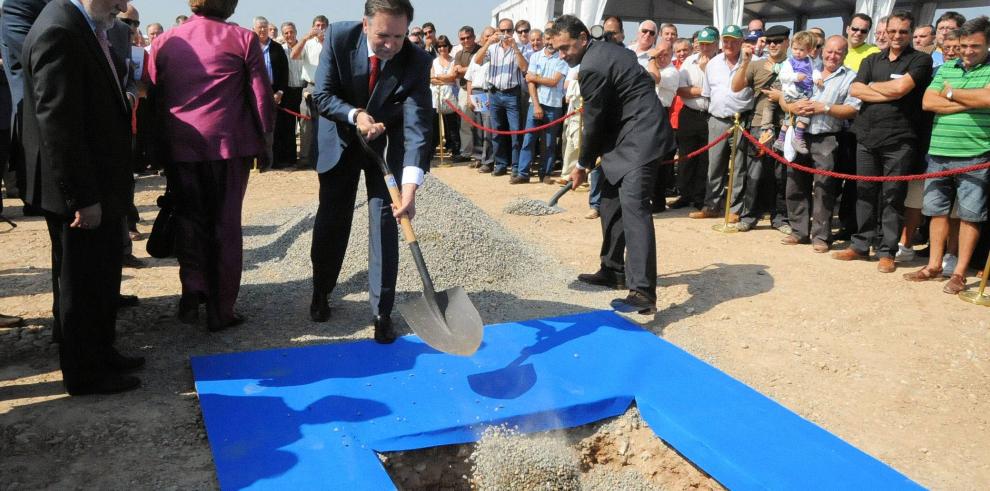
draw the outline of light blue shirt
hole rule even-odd
[[[528,72],[543,78],[552,78],[560,73],[560,79],[557,85],[553,87],[549,87],[541,84],[537,84],[537,93],[540,104],[553,107],[562,107],[564,94],[564,82],[569,69],[567,63],[562,60],[556,52],[550,56],[547,55],[545,49],[534,53],[531,57]]]
[[[269,81],[273,83],[273,76],[271,60],[270,55],[270,49],[273,44],[275,44],[270,38],[269,41],[266,45],[262,45],[264,60],[265,64],[267,73],[269,77]]]
[[[73,5],[80,10],[80,11],[84,16],[94,33],[96,32],[96,25],[95,21],[91,18],[89,14],[82,5],[80,0],[69,0]]]
[[[842,64],[838,70],[830,74],[823,82],[823,87],[819,88],[817,84],[813,86],[813,95],[810,100],[823,103],[830,106],[839,104],[852,106],[858,110],[861,106],[861,100],[850,95],[850,86],[856,80],[857,72]],[[844,121],[825,114],[812,115],[809,129],[811,134],[819,134],[836,133],[843,129]]]

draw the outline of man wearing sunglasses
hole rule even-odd
[[[653,49],[656,44],[658,29],[656,23],[650,20],[647,20],[640,23],[635,45],[630,47],[637,57],[639,64],[645,68],[648,68],[650,61],[650,56],[649,52]]]
[[[476,35],[473,27],[466,25],[458,31],[458,37],[460,49],[453,55],[455,64],[458,68],[460,89],[458,97],[458,104],[461,110],[476,122],[481,124],[481,118],[472,110],[470,102],[470,94],[467,89],[466,75],[472,59],[480,48],[476,41]],[[455,156],[455,160],[461,162],[469,160],[474,153],[475,142],[481,142],[483,138],[481,131],[469,124],[460,124],[459,136],[460,142],[459,155]]]
[[[873,21],[871,17],[864,13],[856,13],[850,21],[850,25],[846,27],[847,40],[849,47],[849,51],[843,63],[854,71],[858,71],[863,60],[869,55],[880,52],[879,48],[869,43],[865,43],[872,26]]]
[[[923,122],[932,120],[921,109],[923,95],[932,78],[932,56],[912,48],[913,16],[908,12],[896,12],[888,18],[887,31],[890,42],[890,48],[863,61],[855,82],[851,85],[850,94],[864,102],[852,129],[857,138],[857,174],[865,176],[892,176],[908,174],[919,169],[927,137]],[[893,256],[898,252],[904,218],[905,194],[906,185],[902,182],[877,183],[861,181],[857,185],[857,230],[848,249],[833,254],[833,258],[840,260],[866,259],[871,245],[877,238],[877,225],[882,224],[882,237],[877,248],[878,270],[883,273],[893,273],[896,269]]]

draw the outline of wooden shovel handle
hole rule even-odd
[[[397,206],[401,206],[402,201],[401,196],[401,192],[395,178],[391,173],[387,173],[384,177],[387,185],[392,202]],[[412,243],[417,241],[411,222],[407,214],[404,213],[400,218],[400,223],[405,241],[408,243]]]

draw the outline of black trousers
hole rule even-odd
[[[788,218],[794,235],[801,239],[819,240],[827,243],[831,241],[831,220],[838,193],[839,180],[831,177],[816,175],[788,168],[786,189]],[[830,171],[834,170],[838,145],[838,139],[836,134],[817,135],[805,133],[809,147],[809,155],[799,155],[797,162],[818,169]]]
[[[852,233],[857,229],[856,220],[856,214],[857,188],[856,181],[848,180],[841,180],[840,183],[838,216],[842,230]],[[850,174],[856,174],[857,143],[855,134],[848,131],[839,132],[838,138],[839,144],[835,167],[836,172]]]
[[[296,130],[297,118],[277,108],[276,113],[276,119],[273,137],[273,168],[282,168],[295,165],[297,159]],[[278,105],[298,113],[302,98],[302,88],[290,88],[284,90],[281,104]]]
[[[906,190],[906,182],[888,182],[878,183],[863,181],[857,181],[857,202],[856,206],[857,228],[856,232],[852,237],[852,248],[862,254],[868,253],[870,247],[877,239],[877,222],[881,223],[882,235],[877,244],[877,256],[894,258],[897,251],[904,218],[904,202]],[[860,143],[857,147],[857,174],[863,176],[892,176],[905,175],[915,163],[915,151],[909,142],[901,142],[873,148],[869,148]]]
[[[100,227],[93,229],[70,228],[71,218],[46,213],[46,220],[51,241],[54,296],[53,313],[59,346],[60,365],[66,387],[93,382],[106,374],[105,360],[115,341],[115,324],[121,277],[122,238],[120,232],[123,216],[104,213]]]
[[[347,148],[336,166],[330,170],[319,175],[320,186],[318,211],[315,220],[311,252],[314,290],[314,295],[329,295],[337,285],[349,239],[359,178],[363,169],[368,198],[369,228],[369,264],[368,268],[369,294],[372,315],[390,316],[394,304],[396,280],[398,269],[398,228],[391,209],[391,200],[380,169],[373,163],[352,153],[361,151],[356,144]],[[396,172],[397,180],[400,174]]]
[[[663,162],[673,159],[677,152],[663,157],[656,162],[657,169],[652,192],[652,201],[651,212],[661,212],[666,210],[666,202],[667,188],[674,181],[673,170],[673,164]]]
[[[654,161],[630,171],[618,183],[612,183],[605,179],[601,181],[601,200],[600,209],[603,239],[601,251],[601,267],[616,272],[625,272],[627,288],[642,293],[651,299],[656,299],[657,267],[654,223],[651,212],[651,203],[658,162]]]
[[[0,182],[3,182],[3,178],[6,173],[7,165],[9,159],[11,143],[11,131],[9,127],[6,130],[0,129]],[[0,193],[0,214],[3,214],[3,195]],[[15,188],[15,183],[9,182],[4,182],[5,185],[10,189]]]
[[[704,202],[708,165],[708,153],[706,152],[693,158],[680,160],[677,166],[677,185],[683,198],[700,205]],[[679,152],[682,157],[703,147],[708,144],[708,114],[704,112],[685,107],[681,111],[679,118],[679,129],[676,133]]]

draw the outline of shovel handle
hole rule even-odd
[[[391,173],[386,173],[385,178],[386,184],[393,204],[402,204],[401,196],[399,187],[395,178]],[[411,222],[406,214],[403,214],[399,219],[405,241],[411,244],[417,242],[417,240]]]
[[[560,198],[569,191],[570,191],[572,187],[569,180],[565,185],[552,196],[548,203],[548,206],[552,207],[556,206]]]

